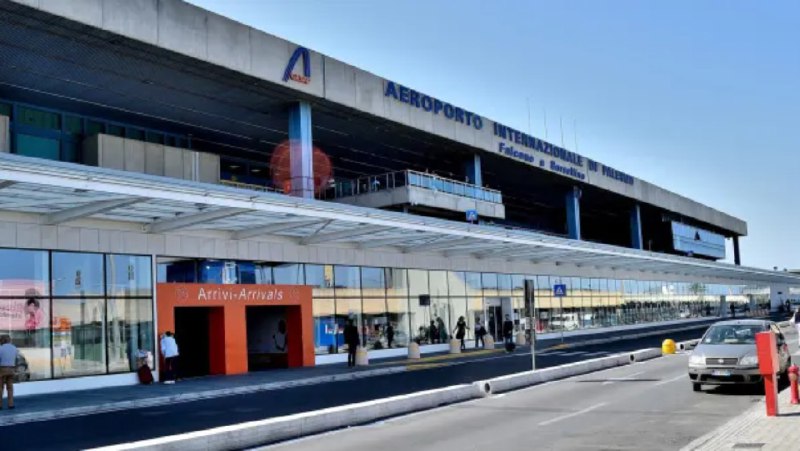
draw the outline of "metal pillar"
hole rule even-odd
[[[289,117],[289,137],[291,184],[291,195],[306,198],[314,198],[314,192],[312,131],[311,108],[308,102],[298,102],[290,106]]]
[[[631,212],[631,219],[630,223],[631,235],[631,247],[635,249],[642,249],[643,247],[642,229],[641,224],[641,218],[640,205],[636,204],[633,208]]]
[[[580,203],[581,191],[578,187],[574,187],[566,194],[567,224],[567,230],[569,238],[579,240],[581,239],[580,216]]]
[[[739,238],[738,236],[734,236],[733,238],[733,242],[734,260],[735,265],[741,265],[740,252],[739,242]]]

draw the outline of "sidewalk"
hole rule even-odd
[[[785,388],[779,395],[779,417],[767,417],[763,400],[757,403],[747,411],[715,430],[695,440],[684,448],[683,451],[713,451],[744,450],[749,449],[762,451],[800,449],[800,405],[790,405],[790,390]]]
[[[16,397],[17,408],[13,410],[0,410],[0,427],[36,421],[42,421],[114,411],[141,408],[227,396],[368,378],[424,368],[432,362],[448,361],[452,363],[470,359],[487,357],[502,351],[498,350],[469,350],[462,354],[430,354],[418,360],[410,361],[404,358],[383,359],[365,367],[348,368],[343,364],[258,372],[232,376],[210,376],[187,379],[172,385],[161,384],[124,386],[49,394]]]

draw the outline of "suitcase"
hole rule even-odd
[[[516,344],[512,342],[509,342],[505,344],[505,348],[507,352],[512,352],[515,350]]]
[[[146,385],[153,383],[153,377],[152,373],[150,369],[147,365],[143,365],[139,367],[137,372],[140,383]]]

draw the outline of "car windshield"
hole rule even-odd
[[[702,344],[707,344],[711,345],[718,344],[755,344],[755,335],[760,332],[764,332],[765,328],[759,325],[715,325],[710,328],[702,339]]]

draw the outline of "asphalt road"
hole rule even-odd
[[[145,439],[290,414],[452,385],[528,370],[531,364],[529,354],[518,352],[511,354],[496,354],[457,364],[443,363],[426,366],[422,369],[374,378],[227,397],[141,409],[115,412],[42,422],[0,427],[1,449],[48,450],[82,449]],[[547,367],[610,354],[657,346],[667,337],[679,340],[698,338],[702,330],[638,339],[621,340],[608,344],[549,351],[537,357],[537,367]],[[19,408],[25,408],[20,399]]]
[[[483,450],[491,449],[512,450],[676,450],[717,427],[749,407],[761,398],[758,387],[728,387],[708,388],[702,393],[692,392],[686,371],[688,355],[673,355],[649,361],[589,374],[509,393],[322,435],[262,448],[263,451],[343,451],[367,449],[432,451],[447,450]],[[786,334],[793,351],[797,350],[797,335],[793,331]]]

